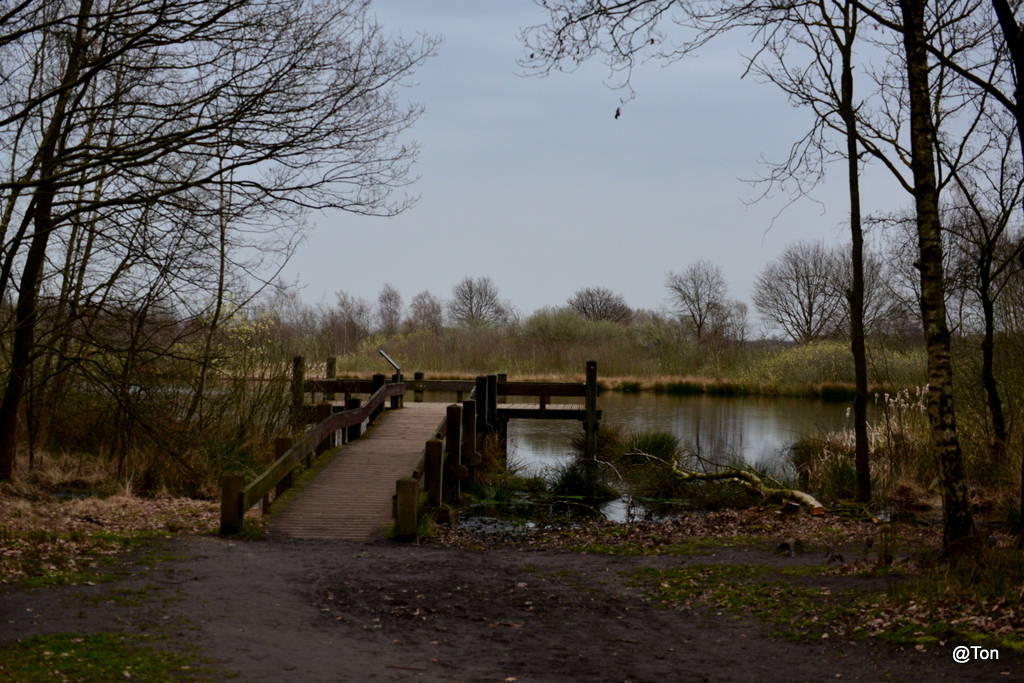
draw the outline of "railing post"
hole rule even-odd
[[[292,393],[292,425],[297,428],[302,426],[306,423],[305,404],[305,361],[303,356],[296,356],[293,360],[291,391]]]
[[[489,433],[497,430],[497,376],[493,374],[487,376],[486,381],[487,409],[486,421],[487,425],[487,430]]]
[[[362,423],[358,423],[347,428],[346,442],[350,443],[361,436],[362,432]],[[361,399],[357,398],[349,398],[346,402],[346,410],[358,409],[361,405]]]
[[[337,378],[337,357],[333,356],[327,358],[326,365],[326,379],[331,380]],[[326,401],[330,401],[332,402],[336,400],[336,396],[335,392],[327,392],[324,397]]]
[[[466,478],[468,473],[466,467],[461,463],[462,407],[457,404],[452,404],[447,407],[445,433],[446,468],[452,479],[452,483],[448,490],[448,494],[453,502],[458,502],[461,490],[460,481]]]
[[[470,480],[475,478],[475,466],[481,464],[481,456],[477,453],[476,426],[476,402],[470,399],[462,402],[462,426],[463,430],[462,441],[462,464],[467,466]]]
[[[507,382],[508,377],[506,373],[497,373],[497,382],[502,383]],[[507,402],[507,396],[503,395],[498,395],[496,401],[498,404]]]
[[[423,402],[424,398],[424,393],[422,389],[416,388],[414,391],[414,402],[419,403]],[[422,372],[414,372],[414,380],[418,382],[425,380],[425,374]]]
[[[586,362],[585,412],[585,456],[589,459],[596,459],[596,454],[598,425],[597,420],[597,397],[598,393],[597,380],[597,362],[593,360]]]
[[[294,443],[292,438],[285,437],[275,439],[275,461],[279,459],[291,448]],[[293,478],[293,472],[289,471],[275,486],[275,500],[289,488],[291,487]]]
[[[376,393],[380,389],[384,387],[386,383],[386,376],[383,374],[374,374],[372,377],[372,382],[371,395]],[[371,425],[384,409],[383,401],[372,411],[369,418],[369,422]]]
[[[243,508],[242,493],[245,486],[245,476],[238,474],[225,474],[222,478],[222,489],[221,512],[220,534],[232,534],[239,533],[242,529],[244,512]]]
[[[425,453],[425,467],[424,474],[426,487],[428,494],[428,504],[432,507],[439,507],[442,503],[442,496],[444,480],[443,471],[443,442],[439,439],[431,439],[426,442]]]
[[[391,397],[391,409],[399,409],[403,407],[403,395],[399,394]],[[395,373],[392,378],[392,382],[395,384],[399,384],[403,382],[403,376],[399,373]]]
[[[410,476],[404,476],[396,482],[395,521],[395,538],[401,540],[408,540],[416,537],[418,526],[418,505],[419,489],[417,480]]]
[[[318,404],[316,410],[316,421],[318,425],[332,415],[332,404],[326,401]],[[334,446],[334,433],[332,432],[321,442],[315,445],[315,450],[317,457]]]
[[[483,436],[487,431],[486,418],[487,420],[487,384],[485,376],[477,376],[475,394],[477,405],[477,432],[478,438]]]

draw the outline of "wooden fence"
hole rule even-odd
[[[322,403],[315,406],[318,423],[293,444],[290,439],[278,439],[277,446],[279,456],[273,464],[251,482],[247,483],[243,474],[225,474],[222,479],[221,521],[220,530],[222,534],[237,533],[241,530],[244,513],[261,500],[264,514],[270,510],[272,490],[275,499],[291,486],[293,470],[301,464],[309,467],[317,456],[339,444],[336,435],[341,432],[341,441],[347,442],[361,436],[362,422],[372,422],[384,408],[384,400],[399,398],[405,393],[404,383],[386,383],[382,374],[370,382],[373,392],[363,406],[359,398],[349,398],[343,411],[334,413],[332,403]],[[307,406],[300,406],[296,412],[308,413]]]
[[[308,468],[320,453],[361,436],[361,423],[374,420],[384,409],[384,401],[390,397],[392,408],[401,408],[405,391],[413,391],[415,400],[422,401],[424,391],[457,393],[457,403],[448,406],[446,415],[425,445],[420,458],[410,474],[397,480],[394,500],[395,538],[414,538],[425,507],[437,507],[446,501],[458,501],[460,482],[470,477],[482,458],[478,450],[484,436],[497,431],[504,442],[509,417],[541,419],[578,419],[584,423],[586,455],[593,458],[596,452],[596,436],[601,413],[597,406],[597,372],[595,360],[586,362],[586,383],[542,382],[509,382],[504,375],[479,376],[474,380],[426,380],[421,372],[410,382],[397,373],[389,383],[382,373],[369,380],[332,378],[305,380],[305,361],[297,356],[292,367],[293,420],[296,427],[308,424],[314,416],[317,424],[293,444],[291,439],[277,439],[277,460],[249,484],[241,474],[225,474],[222,479],[221,534],[239,533],[244,513],[261,500],[263,514],[269,511],[272,502],[291,486],[293,469],[304,463]],[[550,406],[550,398],[583,397],[584,406]],[[509,396],[538,398],[536,408],[522,404],[500,407]],[[343,395],[345,410],[333,413],[338,394]],[[365,405],[352,394],[371,394]],[[462,401],[464,392],[470,397]]]
[[[420,458],[410,474],[397,480],[394,501],[394,516],[395,520],[394,537],[398,540],[409,540],[415,538],[422,513],[428,507],[438,508],[444,501],[457,503],[460,492],[460,482],[472,476],[472,468],[481,463],[481,456],[478,451],[477,426],[477,404],[474,390],[470,398],[459,404],[452,404],[447,407],[446,415],[439,424],[433,437],[427,441]]]
[[[473,467],[480,464],[481,458],[478,448],[484,435],[499,432],[503,446],[507,436],[506,427],[509,417],[521,417],[537,419],[578,419],[584,423],[586,457],[596,456],[596,437],[600,415],[597,405],[597,384],[596,361],[588,361],[585,384],[544,382],[509,382],[496,375],[478,376],[475,381],[451,380],[426,380],[421,372],[405,385],[421,401],[423,391],[469,392],[469,399],[448,406],[447,413],[432,439],[428,440],[418,463],[411,473],[397,481],[394,502],[395,538],[401,540],[415,539],[422,512],[429,507],[438,507],[445,501],[458,501],[460,481],[472,477]],[[582,397],[586,400],[581,410],[548,410],[548,400],[553,397]],[[508,396],[539,398],[537,408],[526,408],[521,406],[499,407]]]

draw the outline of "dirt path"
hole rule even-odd
[[[695,562],[754,563],[780,561],[764,549],[726,550],[709,557],[627,557],[502,549],[483,552],[428,546],[282,540],[255,542],[227,541],[212,536],[170,540],[164,550],[175,558],[144,566],[140,572],[110,584],[29,590],[10,586],[0,587],[0,647],[35,633],[83,633],[118,630],[155,632],[168,636],[171,648],[197,647],[219,667],[245,681],[470,681],[657,683],[684,681],[912,681],[1003,681],[1023,679],[1020,659],[1004,651],[999,662],[953,663],[952,643],[923,652],[867,642],[788,642],[767,637],[766,627],[726,611],[666,609],[643,600],[638,588],[627,587],[623,577],[641,566],[677,566]],[[789,561],[814,562],[813,556]]]

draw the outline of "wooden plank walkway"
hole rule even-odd
[[[322,456],[332,458],[280,513],[276,513],[269,526],[271,536],[306,539],[365,541],[381,536],[392,521],[392,498],[397,480],[411,472],[423,451],[425,444],[445,415],[447,403],[406,403],[404,408],[394,411],[385,411],[363,437]]]

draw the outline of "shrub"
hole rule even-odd
[[[677,463],[682,455],[682,449],[679,439],[673,434],[661,431],[655,431],[633,430],[624,441],[621,448],[622,456],[636,463],[646,463],[651,459],[646,456],[668,463]]]
[[[554,469],[550,489],[556,496],[578,498],[587,502],[596,503],[612,500],[620,497],[620,493],[609,483],[609,472],[606,467],[596,462],[575,459]]]

